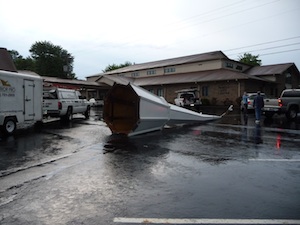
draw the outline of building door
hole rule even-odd
[[[24,115],[25,113],[24,118],[26,120],[33,120],[35,115],[34,112],[34,82],[31,80],[24,80]]]

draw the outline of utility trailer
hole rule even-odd
[[[17,125],[26,122],[42,122],[43,115],[42,112],[42,101],[43,85],[43,81],[41,77],[37,75],[33,75],[23,74],[15,72],[11,72],[0,70],[0,127],[4,134],[8,135],[12,135],[16,131]]]

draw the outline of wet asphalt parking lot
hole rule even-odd
[[[239,112],[233,112],[217,122],[165,129],[162,131],[128,138],[111,134],[105,123],[101,121],[101,109],[93,109],[90,119],[86,120],[80,116],[76,116],[71,124],[64,124],[57,121],[47,123],[40,129],[28,128],[20,129],[15,136],[7,138],[0,137],[0,224],[30,224],[36,225],[56,224],[203,224],[300,224],[300,120],[289,122],[282,116],[277,116],[272,120],[263,120],[260,126],[254,123],[254,115],[250,114],[246,120]]]

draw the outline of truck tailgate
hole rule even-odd
[[[279,111],[280,107],[278,104],[278,99],[265,99],[264,102],[264,106],[263,111],[271,111],[269,112],[273,111],[274,112]]]

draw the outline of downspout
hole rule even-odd
[[[241,85],[238,79],[236,80],[238,83],[238,96],[236,97],[238,97],[242,96],[241,89]]]

